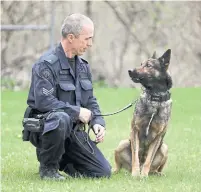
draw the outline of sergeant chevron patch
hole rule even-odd
[[[54,90],[54,88],[52,88],[49,90],[45,88],[42,88],[42,93],[47,96],[52,94]]]

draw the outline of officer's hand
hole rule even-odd
[[[79,120],[85,124],[86,124],[91,120],[92,112],[89,110],[85,108],[80,108]]]
[[[99,142],[103,142],[105,134],[105,132],[106,132],[104,127],[98,124],[95,124],[93,127],[94,132],[96,136],[96,140],[95,141],[99,143]]]

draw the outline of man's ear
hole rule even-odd
[[[72,34],[68,34],[67,37],[68,40],[71,44],[75,38],[76,37]]]
[[[171,49],[168,49],[159,59],[160,63],[162,66],[163,67],[167,70],[169,66],[170,62],[171,54]]]
[[[155,50],[151,58],[156,59],[156,52]]]

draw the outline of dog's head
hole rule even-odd
[[[171,51],[169,48],[161,57],[157,58],[156,57],[156,52],[154,52],[153,56],[146,61],[141,64],[141,67],[133,69],[128,71],[129,75],[133,81],[133,82],[137,83],[141,83],[144,87],[150,90],[157,91],[166,91],[172,87],[172,80],[168,73],[167,72],[168,67],[169,67],[171,55]]]

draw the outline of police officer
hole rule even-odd
[[[92,46],[92,40],[94,33],[94,26],[92,20],[81,14],[72,14],[65,19],[62,26],[61,31],[62,36],[59,45],[54,49],[44,54],[34,65],[32,69],[32,78],[27,103],[37,114],[48,114],[45,120],[42,133],[31,133],[29,138],[32,144],[36,146],[37,157],[40,164],[39,171],[41,179],[52,179],[61,180],[66,179],[57,170],[63,171],[72,176],[101,177],[109,177],[111,173],[111,166],[97,147],[88,137],[88,134],[83,130],[75,127],[81,123],[89,125],[93,130],[96,136],[96,142],[103,142],[105,134],[105,122],[103,118],[96,115],[101,113],[96,99],[93,94],[92,80],[89,65],[85,60],[80,57],[86,50]]]

